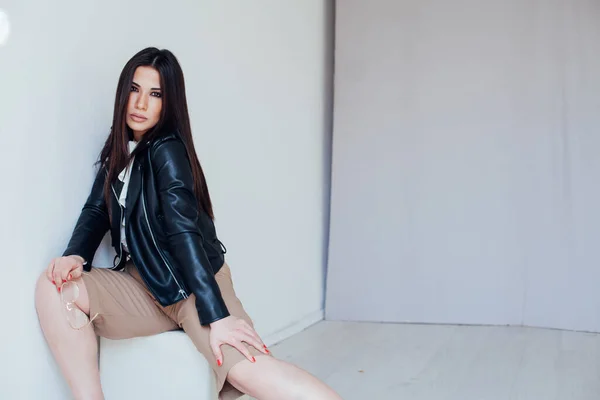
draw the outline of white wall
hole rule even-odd
[[[199,155],[205,169],[215,205],[218,233],[227,247],[238,295],[255,321],[258,332],[265,338],[279,339],[282,328],[320,318],[323,298],[324,247],[328,184],[327,134],[328,80],[331,62],[327,55],[327,20],[330,14],[321,0],[281,2],[275,0],[222,2],[212,1],[75,1],[5,0],[0,5],[11,17],[13,32],[6,46],[0,48],[0,120],[2,188],[2,252],[4,284],[1,296],[4,308],[1,331],[0,398],[61,399],[68,397],[38,328],[33,302],[34,281],[51,258],[61,253],[90,188],[94,162],[108,132],[115,88],[120,70],[129,57],[147,45],[170,48],[177,55],[186,74],[190,112]],[[106,266],[111,252],[104,247],[96,258],[96,265]]]
[[[600,2],[512,0],[508,1],[350,0],[336,3],[336,56],[331,235],[326,314],[328,319],[534,325],[559,328],[600,331],[600,243],[600,52]]]

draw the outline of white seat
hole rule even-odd
[[[216,400],[217,396],[213,372],[202,354],[198,352],[189,337],[181,331],[174,331],[152,336],[120,340],[113,340],[101,338],[99,359],[101,380],[106,400],[154,400],[175,399]]]

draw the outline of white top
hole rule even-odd
[[[130,168],[132,165],[135,157],[133,157],[128,165],[122,170],[118,176],[118,179],[123,182],[123,186],[119,198],[119,203],[125,211],[126,200],[129,184],[132,168]],[[125,212],[123,212],[122,217],[120,231],[121,242],[125,251],[129,252],[127,245],[125,230]],[[128,149],[130,155],[136,147],[139,142],[133,141],[128,141]]]

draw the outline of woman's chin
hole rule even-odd
[[[135,132],[145,132],[149,130],[150,128],[147,123],[140,123],[127,119],[127,124],[130,129]]]

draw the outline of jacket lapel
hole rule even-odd
[[[111,188],[112,194],[110,201],[111,207],[111,228],[113,243],[115,247],[120,240],[121,210],[118,200],[121,191],[123,186],[123,182],[117,180],[111,184]]]
[[[116,181],[112,183],[113,193],[114,197],[115,195],[115,201],[116,199],[118,204],[118,199],[122,190],[123,186],[124,186],[123,182],[118,179]]]
[[[140,194],[141,186],[142,173],[141,169],[141,165],[137,156],[132,166],[133,167],[130,178],[126,201],[126,212],[125,219],[126,223],[128,222],[132,211],[137,201]]]

